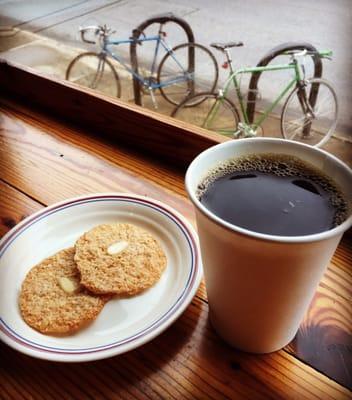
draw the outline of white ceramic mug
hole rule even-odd
[[[261,353],[271,352],[282,348],[292,340],[296,333],[318,285],[343,234],[352,224],[352,169],[327,152],[304,144],[286,140],[266,138],[251,138],[230,141],[211,147],[196,157],[190,165],[186,174],[186,190],[196,209],[196,218],[204,269],[205,279],[209,303],[211,323],[222,338],[235,347],[248,352]],[[196,195],[197,186],[218,163],[244,155],[260,153],[272,153],[293,155],[313,165],[334,180],[340,188],[349,206],[349,217],[340,225],[330,230],[320,233],[302,236],[276,236],[253,232],[224,221],[206,208],[198,199]]]

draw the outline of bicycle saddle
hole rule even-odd
[[[243,46],[243,42],[229,42],[225,43],[211,43],[210,46],[216,49],[223,51],[228,48],[236,47],[240,47]]]

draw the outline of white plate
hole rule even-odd
[[[94,360],[114,356],[138,347],[156,337],[178,318],[191,301],[198,288],[202,273],[197,237],[192,227],[179,213],[164,204],[148,198],[126,194],[106,193],[71,199],[55,204],[30,216],[10,231],[0,242],[0,338],[11,347],[24,353],[39,358],[58,361],[72,362]],[[160,280],[155,286],[140,295],[126,299],[114,299],[107,303],[97,319],[88,327],[71,336],[59,337],[44,335],[30,328],[21,317],[18,306],[18,297],[22,281],[31,267],[45,258],[60,250],[73,245],[76,239],[83,233],[96,225],[110,222],[130,222],[145,228],[152,232],[160,242],[166,254],[168,262],[167,267]]]

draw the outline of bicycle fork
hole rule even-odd
[[[106,55],[103,53],[102,53],[98,55],[99,59],[97,70],[93,80],[91,86],[92,89],[96,89],[99,82],[104,73],[105,61]]]
[[[306,88],[307,86],[305,82],[306,81],[302,81],[298,83],[298,89],[297,93],[298,99],[304,115],[304,123],[302,133],[303,138],[305,138],[309,137],[311,128],[312,120],[316,117],[313,109],[311,105],[308,97]]]

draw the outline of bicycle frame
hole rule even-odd
[[[164,49],[166,53],[169,53],[174,60],[176,64],[180,67],[184,75],[171,80],[165,81],[161,83],[150,82],[142,76],[136,73],[130,66],[125,63],[119,55],[111,51],[108,47],[113,45],[128,44],[134,43],[135,39],[115,40],[104,40],[102,48],[104,54],[107,54],[118,62],[131,74],[142,84],[152,90],[171,85],[192,78],[192,74],[184,70],[181,64],[174,55],[173,51],[168,44],[164,41],[160,35],[145,37],[138,39],[138,42],[142,42],[155,41],[156,45],[154,53],[150,75],[151,77],[156,71],[156,62],[160,46]]]
[[[297,61],[295,61],[289,64],[280,64],[269,66],[245,68],[238,69],[229,76],[219,97],[220,99],[226,97],[230,87],[233,83],[236,92],[244,122],[248,126],[249,126],[255,131],[268,116],[282,99],[290,90],[296,84],[302,80],[302,73],[301,68]],[[250,126],[248,115],[245,108],[245,104],[243,96],[241,92],[239,82],[237,78],[241,74],[262,72],[269,71],[277,71],[279,70],[294,70],[295,76],[288,84],[271,104],[263,111],[261,116],[252,124]],[[209,113],[204,126],[206,126],[214,117],[217,111],[218,107],[214,106],[212,110]]]

